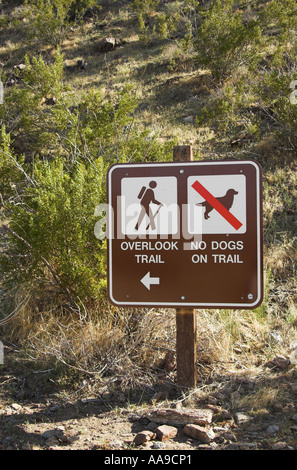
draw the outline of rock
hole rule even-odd
[[[203,409],[183,408],[179,409],[163,408],[153,408],[143,416],[157,423],[177,425],[185,425],[191,423],[201,425],[207,425],[211,424],[213,416],[213,411],[208,409]]]
[[[141,445],[156,438],[156,434],[151,431],[147,430],[146,430],[139,432],[135,437],[133,441],[136,446]]]
[[[184,434],[188,435],[188,436],[198,440],[203,443],[207,444],[212,441],[215,437],[215,433],[211,430],[195,424],[187,424],[183,429]]]
[[[62,442],[63,443],[68,443],[70,442],[68,437],[64,434],[64,429],[62,428],[56,428],[54,429],[45,431],[42,435],[42,436],[46,441],[50,441],[51,442],[46,442],[47,445],[55,445]]]
[[[178,429],[172,426],[165,425],[161,425],[155,430],[157,437],[163,442],[169,439],[176,437],[177,433],[178,433]]]
[[[271,369],[279,369],[283,370],[289,367],[290,363],[290,360],[280,355],[276,355],[274,358],[266,363],[265,366]]]
[[[80,400],[82,404],[86,404],[101,403],[102,401],[103,400],[95,397],[91,397],[89,398],[84,398]]]
[[[274,434],[278,432],[279,430],[279,426],[277,425],[270,425],[269,427],[268,425],[267,432],[269,434]]]
[[[2,443],[3,445],[7,446],[12,444],[14,440],[12,436],[5,436],[7,437],[3,438]]]
[[[289,357],[290,362],[292,365],[296,365],[297,363],[297,349],[296,349],[292,351],[290,355],[290,359]]]
[[[276,331],[274,330],[270,332],[270,337],[273,343],[274,342],[276,344],[281,344],[283,343],[283,339],[279,331]]]
[[[45,431],[42,435],[42,436],[45,440],[46,438],[46,440],[51,438],[54,437],[55,433],[55,430],[49,430]]]
[[[235,420],[238,425],[245,424],[249,422],[252,418],[244,413],[241,412],[237,412],[235,415]]]
[[[81,70],[86,70],[88,65],[88,62],[86,60],[82,59],[78,60],[77,59],[76,67]]]
[[[157,429],[158,423],[153,422],[149,422],[146,427],[147,430],[151,431],[155,431],[156,427]]]
[[[217,422],[228,420],[231,420],[232,418],[232,414],[228,411],[224,409],[219,413],[217,414],[216,415],[214,420]]]
[[[154,449],[163,450],[165,447],[165,443],[163,442],[158,441],[160,442],[154,442],[152,448]]]
[[[10,406],[13,410],[18,411],[22,409],[22,406],[16,403],[11,404]]]
[[[282,450],[287,448],[287,443],[285,442],[279,441],[272,445],[272,450]]]
[[[242,450],[248,450],[256,448],[256,444],[253,442],[239,442],[238,445],[239,449]]]
[[[59,407],[59,405],[54,405],[50,407],[49,410],[50,412],[54,412],[58,411]]]
[[[194,121],[194,117],[195,116],[192,115],[188,116],[184,118],[183,117],[183,122],[186,123],[193,123]]]
[[[108,52],[113,50],[116,46],[116,39],[112,37],[106,37],[99,42],[98,47],[98,51],[101,52]]]

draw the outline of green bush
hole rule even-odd
[[[87,8],[94,6],[96,4],[96,0],[25,0],[25,17],[28,22],[28,26],[27,31],[29,38],[34,39],[33,38],[45,44],[49,44],[55,46],[59,45],[64,38],[70,26],[70,19],[75,20],[79,20],[83,15]]]
[[[76,163],[70,171],[63,158],[58,158],[49,162],[36,161],[33,166],[34,180],[24,188],[18,203],[9,204],[10,214],[7,249],[1,256],[2,269],[5,273],[7,287],[25,287],[28,292],[41,294],[47,292],[64,297],[91,301],[104,291],[105,283],[105,243],[96,239],[94,235],[95,218],[94,209],[104,198],[105,169],[102,158],[93,161],[91,166],[81,162]]]
[[[105,294],[106,272],[105,240],[97,240],[94,234],[95,225],[98,220],[95,210],[98,205],[106,202],[105,191],[106,171],[111,164],[118,162],[168,160],[172,158],[172,142],[160,144],[157,134],[139,129],[134,120],[133,115],[136,104],[131,88],[127,87],[112,99],[94,90],[79,95],[63,85],[62,57],[58,51],[53,64],[46,64],[41,57],[30,60],[26,58],[24,73],[20,85],[13,88],[7,97],[0,116],[3,129],[0,142],[0,170],[4,177],[0,184],[2,206],[0,232],[6,238],[4,250],[0,252],[0,270],[4,280],[3,285],[8,296],[14,297],[16,289],[25,290],[46,302],[52,301],[57,296],[71,302],[95,302]],[[24,137],[31,143],[18,154],[13,148],[17,141],[23,141]],[[56,98],[49,106],[43,100],[48,95]]]
[[[234,11],[235,4],[235,0],[215,0],[209,9],[205,11],[201,10],[202,19],[197,38],[194,42],[194,48],[197,53],[197,60],[200,65],[208,67],[215,78],[224,78],[233,74],[234,70],[240,65],[252,65],[259,57],[258,47],[261,43],[261,28],[256,18],[245,22],[242,11]]]

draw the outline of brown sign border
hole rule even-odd
[[[224,165],[226,166],[238,164],[248,164],[252,165],[257,169],[255,183],[257,192],[256,196],[257,214],[255,215],[257,222],[257,288],[258,288],[256,300],[251,303],[241,302],[191,302],[185,301],[173,302],[169,301],[163,302],[157,301],[153,299],[149,302],[145,301],[134,301],[130,299],[126,301],[120,301],[114,298],[113,293],[113,287],[114,283],[112,269],[111,269],[113,257],[112,248],[112,237],[108,239],[107,247],[108,265],[108,296],[111,303],[120,307],[167,307],[171,308],[188,307],[214,309],[222,308],[239,309],[255,309],[262,303],[263,299],[263,224],[262,219],[263,215],[262,206],[262,169],[258,162],[251,160],[221,160],[181,162],[127,163],[118,163],[111,166],[107,173],[107,203],[111,205],[116,213],[116,208],[113,203],[114,201],[112,179],[113,172],[117,169],[129,171],[132,168],[138,168],[139,177],[147,175],[140,170],[155,168],[153,169],[167,167],[171,169],[175,166],[177,174],[179,169],[186,168],[185,165],[195,167],[210,165],[214,168],[214,165],[219,166]],[[111,225],[111,218],[108,218],[108,232],[113,234],[113,228]]]

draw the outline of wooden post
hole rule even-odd
[[[197,336],[196,313],[195,309],[189,308],[178,308],[176,311],[176,347],[177,369],[177,381],[178,385],[190,388],[195,388],[197,385]],[[182,146],[177,146],[173,148],[173,161],[193,161],[193,155],[192,148],[189,144]]]

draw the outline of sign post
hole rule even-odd
[[[221,308],[254,309],[260,305],[263,297],[262,210],[262,173],[259,164],[251,160],[193,161],[192,146],[180,146],[173,148],[173,162],[116,164],[110,167],[107,177],[108,213],[107,227],[108,247],[108,293],[110,301],[116,306],[135,307],[170,307],[176,309],[177,382],[187,387],[195,387],[197,382],[196,331],[196,308]]]
[[[177,384],[183,386],[193,388],[197,387],[197,330],[196,311],[192,308],[178,308],[176,311],[176,350],[177,372]],[[191,146],[176,146],[173,150],[173,160],[177,162],[193,161],[193,152]]]

